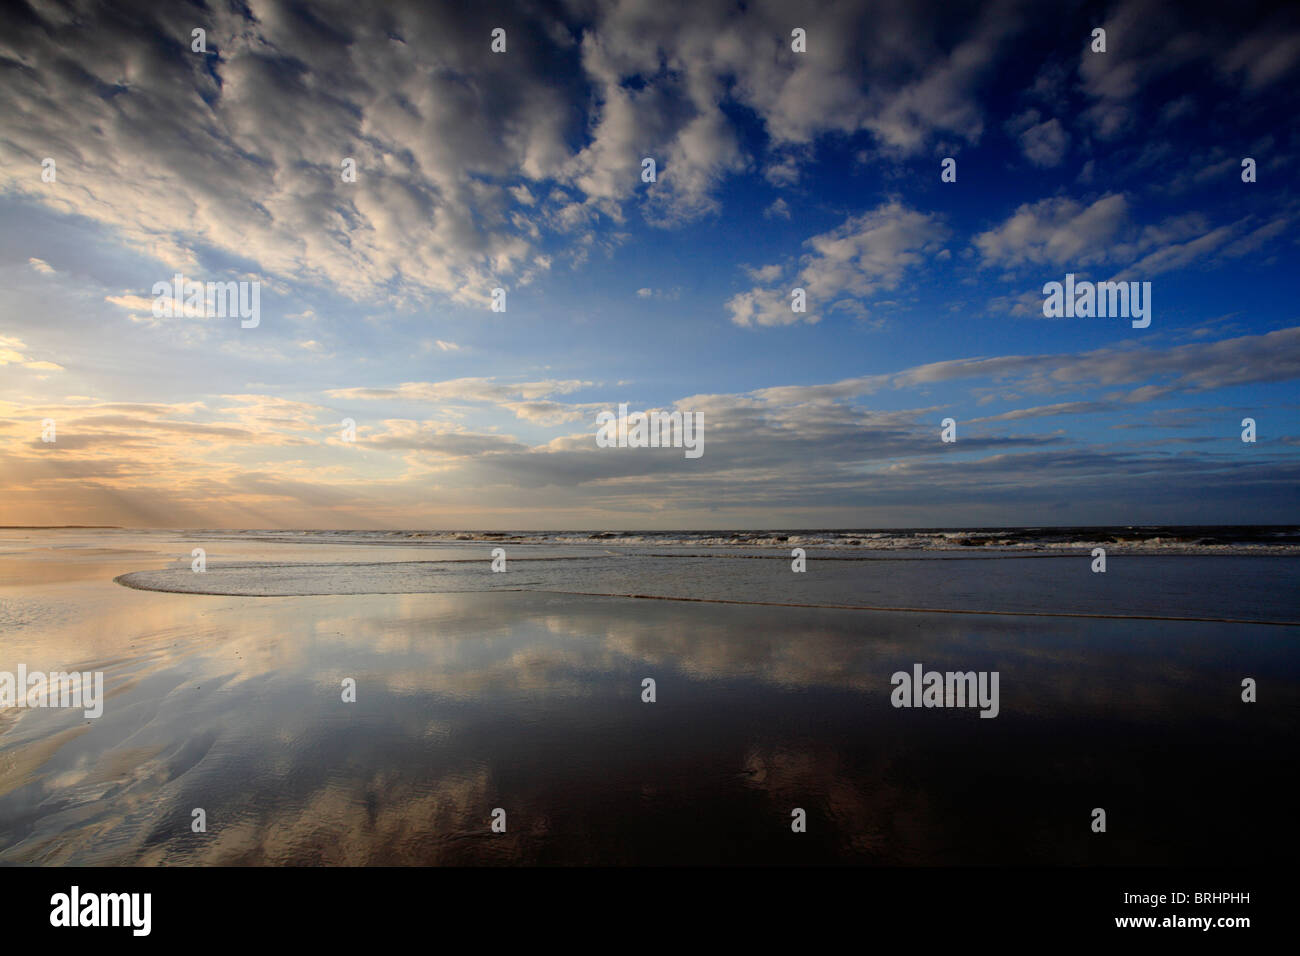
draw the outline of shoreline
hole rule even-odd
[[[1291,621],[1194,616],[1182,616],[1139,614],[1113,614],[1078,612],[1046,612],[997,609],[935,608],[898,606],[798,603],[626,593],[621,594],[526,587],[500,587],[485,589],[422,590],[418,591],[300,592],[289,594],[262,594],[226,591],[181,590],[147,586],[127,580],[130,576],[142,572],[129,572],[112,578],[113,583],[135,591],[170,594],[189,594],[208,597],[242,597],[259,599],[317,597],[365,597],[399,595],[415,595],[523,593],[632,600],[652,600],[707,604],[899,613],[1095,619],[1102,620],[1129,620],[1256,625],[1278,627],[1300,627],[1300,620]],[[416,564],[424,562],[399,562],[406,564]]]

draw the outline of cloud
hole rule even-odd
[[[36,371],[63,371],[62,366],[49,361],[31,358],[27,353],[27,347],[23,341],[12,337],[0,336],[0,366],[13,365]]]
[[[1161,380],[1160,385],[1148,385],[1142,400],[1184,392],[1200,392],[1239,385],[1289,381],[1300,378],[1300,327],[1291,327],[1257,335],[1248,335],[1211,342],[1200,342],[1168,348],[1105,348],[1074,354],[1035,354],[949,360],[915,366],[894,373],[856,377],[822,385],[768,387],[750,393],[762,401],[780,403],[824,403],[874,394],[879,391],[974,379],[1013,383],[1025,392],[1050,393],[1069,387],[1114,387]]]
[[[757,326],[778,326],[794,324],[803,321],[812,324],[821,320],[817,312],[801,313],[793,311],[791,294],[780,290],[754,288],[747,292],[738,293],[728,300],[726,307],[734,324],[744,327]]]
[[[1222,253],[1226,258],[1239,258],[1257,252],[1268,242],[1284,233],[1294,223],[1290,216],[1278,216],[1231,243]]]
[[[764,210],[764,217],[771,219],[791,219],[790,207],[784,198],[778,197],[773,203]]]
[[[1058,119],[1053,118],[1026,129],[1019,137],[1019,144],[1024,155],[1033,165],[1046,168],[1055,167],[1062,162],[1069,144],[1069,135]]]
[[[123,293],[123,294],[105,297],[105,301],[118,306],[124,309],[151,314],[155,299],[152,297],[139,295],[131,293]]]
[[[661,300],[674,301],[678,299],[681,291],[679,287],[667,291],[659,289],[645,287],[637,290],[636,294],[638,298],[645,299],[656,299]]]
[[[837,228],[810,238],[803,244],[811,250],[800,259],[800,269],[790,289],[756,288],[734,295],[726,304],[733,323],[743,326],[761,325],[768,326],[821,321],[821,310],[852,309],[845,300],[867,298],[898,287],[907,271],[918,268],[942,251],[941,244],[949,232],[934,216],[909,209],[892,200],[871,211],[847,219]],[[806,290],[808,312],[792,312],[792,288]],[[771,282],[780,274],[776,266],[748,272],[758,281]]]
[[[591,419],[601,403],[568,404],[543,397],[589,384],[572,380],[509,384],[474,378],[342,392],[346,397],[492,401],[535,427],[586,421],[588,428],[539,443],[448,422],[399,418],[360,423],[355,444],[337,440],[338,414],[313,401],[252,393],[225,394],[214,412],[204,402],[154,403],[0,404],[0,462],[8,481],[1,514],[39,505],[72,516],[91,513],[153,525],[229,523],[233,526],[291,526],[313,513],[313,524],[409,526],[430,513],[470,513],[485,500],[510,503],[484,509],[528,524],[528,514],[621,514],[651,519],[646,502],[678,524],[718,501],[742,501],[745,515],[808,515],[810,497],[841,515],[861,509],[891,509],[894,523],[918,520],[917,489],[925,489],[926,515],[944,507],[1019,508],[1064,491],[1088,501],[1139,491],[1157,470],[1165,490],[1185,501],[1233,487],[1276,497],[1297,480],[1295,465],[1263,445],[1248,465],[1234,459],[1229,478],[1213,452],[1168,457],[1149,442],[1141,448],[1083,446],[1066,431],[1022,435],[994,430],[999,424],[1050,420],[1139,408],[1176,394],[1300,378],[1300,327],[1172,347],[1104,348],[1074,355],[1034,354],[962,358],[825,383],[774,387],[739,393],[682,396],[669,407],[704,415],[706,455],[686,470],[672,449],[599,449]],[[971,418],[954,405],[875,408],[863,399],[881,391],[918,390],[988,381],[1002,393],[1051,394],[1053,401]],[[938,420],[952,413],[967,426],[957,448],[938,441]],[[37,423],[48,416],[60,423],[57,445],[39,442]],[[1164,427],[1153,409],[1150,427]]]
[[[814,298],[824,302],[843,295],[869,297],[883,290],[892,290],[900,284],[906,271],[917,267],[941,250],[940,244],[948,233],[935,216],[911,210],[894,200],[862,215],[851,217],[838,228],[807,240],[813,251],[803,259],[800,278]]]
[[[1224,78],[1237,81],[1247,94],[1256,94],[1268,86],[1284,82],[1300,63],[1300,20],[1293,8],[1244,18],[1233,8],[1204,3],[1171,4],[1155,0],[1126,0],[1114,6],[1100,26],[1106,30],[1108,41],[1106,53],[1092,53],[1089,44],[1081,44],[1079,72],[1083,92],[1092,102],[1082,115],[1097,137],[1110,141],[1133,129],[1144,108],[1142,92],[1164,88],[1161,81],[1180,71],[1211,69]],[[1152,97],[1152,110],[1163,109],[1166,102],[1162,97]],[[1149,29],[1152,22],[1161,22],[1161,30]]]
[[[349,298],[413,302],[435,294],[475,308],[495,285],[526,285],[548,266],[547,243],[575,262],[586,257],[598,218],[620,223],[633,202],[651,224],[674,226],[717,211],[720,184],[753,165],[728,111],[737,105],[754,113],[770,141],[769,178],[790,185],[813,154],[807,146],[824,135],[871,131],[885,148],[913,153],[939,133],[975,141],[982,126],[977,84],[1021,21],[1021,3],[998,2],[974,15],[969,36],[953,39],[939,25],[948,8],[939,2],[871,9],[851,4],[813,5],[799,12],[812,44],[807,56],[789,51],[790,10],[766,1],[742,10],[698,3],[615,0],[568,12],[568,23],[539,8],[511,14],[509,56],[484,56],[484,39],[500,17],[490,8],[469,6],[451,18],[415,1],[365,9],[341,0],[312,5],[272,3],[204,9],[208,54],[189,50],[192,11],[129,1],[62,17],[54,7],[29,7],[8,25],[0,53],[23,66],[0,77],[0,105],[10,133],[0,148],[0,187],[58,211],[93,218],[171,271],[191,272],[214,250],[291,281],[328,285]],[[61,176],[48,185],[30,171],[46,155],[58,159]],[[658,182],[640,182],[642,158],[657,160]],[[341,180],[342,160],[355,161],[356,182]],[[860,50],[862,36],[881,37],[869,57]]]
[[[585,403],[569,404],[546,400],[522,402],[503,402],[503,407],[511,411],[520,419],[536,425],[545,426],[555,426],[571,422],[592,419],[596,413],[609,407],[601,403]]]
[[[421,402],[450,402],[461,401],[502,403],[513,400],[537,400],[590,387],[593,383],[579,380],[551,380],[509,384],[496,382],[486,378],[462,378],[437,382],[418,382],[404,383],[395,388],[375,388],[359,387],[332,389],[326,392],[329,397],[356,400],[395,400]]]
[[[768,163],[764,168],[763,173],[768,182],[777,187],[785,187],[797,184],[801,174],[801,164],[804,160],[802,153],[797,151],[786,151],[780,158]],[[788,218],[788,208],[783,199],[779,198],[767,211],[773,215]]]
[[[522,451],[527,447],[512,437],[500,435],[473,432],[461,426],[437,422],[418,422],[406,420],[388,420],[383,423],[385,430],[364,436],[364,447],[385,450],[420,451],[447,458],[469,458],[512,451]]]
[[[1113,194],[1097,200],[1088,206],[1064,197],[1042,200],[1036,203],[1021,205],[1012,216],[999,226],[975,236],[972,243],[980,254],[983,265],[1012,267],[1027,264],[1071,265],[1079,267],[1104,261],[1109,256],[1107,246],[1127,221],[1128,206],[1123,194]]]
[[[1292,73],[1300,62],[1300,31],[1292,17],[1289,21],[1284,14],[1277,14],[1270,21],[1259,25],[1257,29],[1239,40],[1216,58],[1216,64],[1222,72],[1239,76],[1248,92],[1256,92],[1268,86],[1282,81]]]
[[[1139,277],[1149,277],[1160,273],[1183,268],[1219,249],[1232,237],[1233,226],[1223,226],[1187,241],[1172,243],[1145,256],[1128,269],[1121,272],[1116,278],[1123,281]]]
[[[14,19],[0,44],[10,61],[25,64],[0,80],[0,107],[15,130],[0,147],[0,186],[61,211],[97,219],[170,270],[194,271],[199,249],[214,248],[292,280],[327,283],[352,298],[437,292],[468,304],[505,279],[525,283],[535,270],[533,241],[510,226],[508,207],[527,201],[521,181],[557,176],[570,151],[563,140],[578,117],[560,87],[546,80],[549,34],[545,20],[514,16],[509,63],[478,53],[493,22],[488,9],[470,9],[450,20],[416,3],[369,11],[345,4],[259,6],[256,21],[227,5],[203,13],[210,52],[205,56],[188,50],[193,13],[129,2],[67,18],[42,9]],[[59,160],[58,183],[46,184],[25,170],[46,154]],[[344,184],[338,171],[344,157],[356,159],[357,182]]]
[[[135,521],[370,525],[482,513],[672,519],[738,503],[765,524],[821,500],[837,507],[908,506],[919,520],[918,482],[951,500],[978,501],[977,474],[1014,509],[1044,476],[1087,496],[1135,482],[1167,461],[1152,450],[1082,449],[1084,425],[1190,394],[1245,385],[1266,406],[1270,384],[1295,380],[1297,345],[1285,299],[1267,297],[1274,258],[1292,253],[1294,156],[1283,113],[1297,63],[1297,14],[1207,9],[1204,30],[1179,6],[1120,0],[1108,7],[1109,53],[1075,59],[1092,24],[1082,7],[1051,24],[1024,2],[809,3],[576,0],[511,10],[509,55],[486,50],[501,11],[483,4],[455,16],[420,2],[172,6],[128,0],[111,4],[18,4],[0,39],[1,191],[14,220],[5,263],[12,301],[0,350],[8,399],[0,425],[5,514],[103,511]],[[1225,264],[1223,293],[1243,300],[1239,325],[1195,330],[1197,283],[1164,292],[1169,325],[1105,349],[1103,327],[985,322],[974,296],[995,274],[998,315],[1041,314],[1041,283],[1066,271],[1136,278]],[[651,358],[659,370],[638,400],[706,412],[707,456],[686,469],[680,456],[595,448],[591,416],[621,399],[575,371],[596,366],[626,380]],[[265,322],[255,334],[154,324],[149,286],[177,272],[264,281]],[[996,176],[973,208],[936,204],[935,159],[980,144],[985,170],[1046,169],[1029,177]],[[1161,472],[1213,490],[1215,468],[1256,487],[1289,476],[1262,441],[1250,466],[1200,453]],[[424,381],[431,356],[457,364],[477,350],[492,376]],[[862,353],[860,333],[915,305],[915,324]],[[803,323],[823,327],[784,335],[781,355],[735,328]],[[475,348],[434,337],[469,327],[450,303],[483,313]],[[946,451],[934,438],[943,414],[979,428]],[[1197,145],[1195,133],[1236,124],[1258,133]],[[1240,156],[1259,158],[1260,187],[1239,187]],[[511,290],[511,315],[487,314],[488,289]],[[191,53],[188,35],[200,13],[210,53]],[[579,277],[575,270],[632,241],[642,244]],[[37,443],[34,422],[59,421],[57,445]],[[792,21],[808,30],[808,53],[790,51]],[[40,182],[40,158],[58,157],[58,183]],[[358,442],[336,438],[343,416],[358,420]],[[991,214],[957,246],[950,230]],[[672,396],[724,382],[734,393]],[[141,403],[54,398],[71,391]],[[807,312],[791,311],[791,289],[807,291]],[[356,159],[357,182],[340,179],[342,158]],[[786,247],[795,210],[810,224]],[[641,180],[643,158],[656,160],[657,182]],[[165,403],[207,387],[205,403]]]
[[[776,281],[781,275],[783,271],[782,266],[775,264],[770,264],[760,267],[743,267],[745,272],[755,281],[765,283],[771,283]]]

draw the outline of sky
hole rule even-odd
[[[19,3],[4,13],[0,60],[0,524],[215,528],[652,529],[1263,523],[1300,522],[1300,313],[1295,303],[1300,245],[1300,140],[1294,92],[1300,79],[1300,7],[1233,3],[836,2],[627,0],[511,3]],[[702,415],[704,451],[598,446],[596,416],[620,407]],[[1045,283],[1132,281],[1149,290],[1149,326],[1122,316],[1043,316]],[[256,325],[230,315],[157,315],[155,288],[179,275],[190,281],[258,284]]]

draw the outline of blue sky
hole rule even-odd
[[[1295,522],[1297,511],[1300,333],[1296,310],[1299,17],[1289,8],[1152,3],[1068,4],[632,3],[323,5],[18,5],[0,53],[0,523],[215,527],[647,528]],[[703,413],[706,452],[596,447],[595,416],[618,405]],[[1042,317],[1043,284],[1066,276],[1151,283],[1152,320]],[[260,319],[154,317],[151,288],[178,272],[193,280],[261,282]],[[792,288],[807,290],[807,312],[790,311]],[[1257,442],[1241,441],[1243,417],[1257,420]],[[945,417],[957,421],[957,442],[939,441]],[[791,29],[806,30],[807,52],[791,51]],[[356,159],[357,182],[341,180],[342,158]],[[505,313],[488,308],[495,287],[508,293]],[[945,157],[956,159],[956,183],[939,179]],[[489,49],[495,27],[507,30],[506,52]],[[656,159],[657,181],[642,182],[643,158]],[[1243,158],[1255,160],[1256,182],[1242,182]],[[205,29],[206,53],[190,49],[196,27]],[[1106,52],[1090,49],[1096,27],[1106,30]],[[356,421],[356,441],[341,438],[342,419]]]

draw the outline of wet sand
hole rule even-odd
[[[177,550],[150,537],[82,534],[50,542],[8,541],[0,554],[0,668],[103,670],[107,695],[102,718],[56,709],[0,709],[0,864],[494,864],[498,863],[1241,864],[1290,861],[1296,845],[1290,790],[1300,689],[1299,626],[896,612],[627,599],[488,587],[470,592],[251,597],[140,591],[113,583],[118,575],[177,566]],[[890,675],[920,662],[926,669],[1000,672],[999,717],[982,720],[974,709],[912,709],[892,707]],[[365,561],[356,548],[292,552],[295,562]],[[1258,678],[1260,703],[1241,702],[1240,680]],[[259,545],[229,560],[286,558]],[[1107,809],[1107,833],[1089,830],[1093,807]],[[807,811],[807,833],[791,832],[792,809]],[[342,702],[341,681],[356,679],[356,703]],[[506,833],[489,828],[495,808],[506,810]],[[206,812],[207,832],[190,829],[195,807]],[[641,701],[646,677],[656,680],[656,702]],[[1218,606],[1241,617],[1229,587]],[[1197,589],[1195,558],[1182,559]]]

